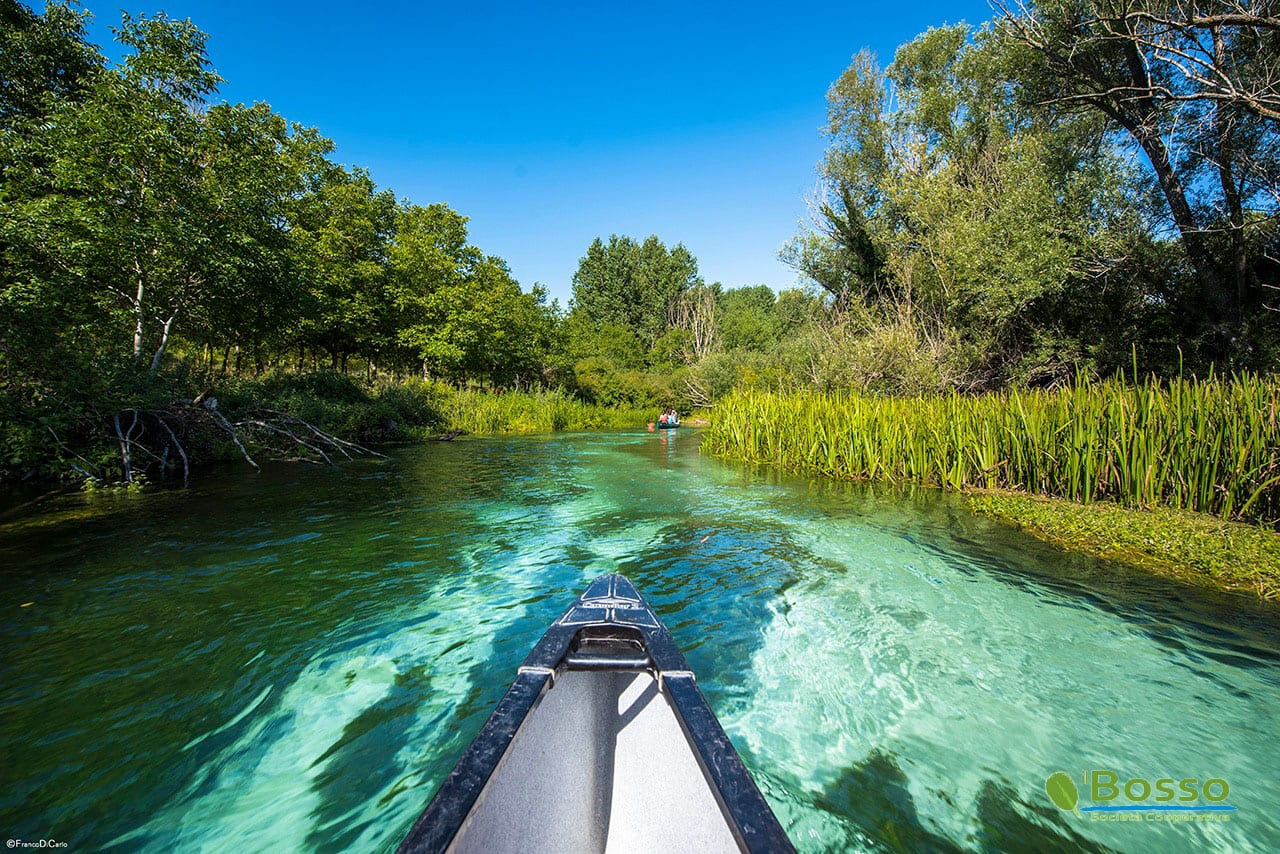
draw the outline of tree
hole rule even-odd
[[[419,361],[424,377],[434,371],[455,374],[462,368],[466,358],[448,328],[442,315],[450,295],[457,297],[470,269],[480,260],[478,251],[467,244],[467,219],[443,204],[427,206],[407,205],[397,210],[395,235],[388,252],[392,298],[398,312],[396,339]]]
[[[727,349],[744,349],[765,352],[777,343],[781,335],[782,329],[777,309],[777,299],[771,289],[764,285],[722,291],[719,296],[719,328],[722,344]]]
[[[951,329],[981,352],[991,381],[999,380],[1022,358],[1069,364],[1083,355],[1044,311],[1068,292],[1082,300],[1117,282],[1108,280],[1131,237],[1125,225],[1132,197],[1096,123],[1083,120],[1054,125],[1026,112],[1013,96],[1006,70],[1009,46],[995,33],[958,26],[931,29],[899,48],[891,65],[882,71],[868,52],[859,53],[828,94],[830,146],[821,167],[823,180],[815,230],[796,239],[789,258],[834,298],[833,308],[869,331],[878,326],[918,331],[881,338],[898,342],[948,340]],[[1040,346],[1046,335],[1056,339],[1048,347]]]
[[[332,167],[325,159],[333,145],[312,129],[290,124],[263,103],[252,106],[220,104],[210,108],[204,120],[208,156],[201,174],[210,217],[208,224],[216,250],[208,259],[209,284],[188,311],[188,338],[210,348],[230,345],[253,354],[256,367],[262,368],[267,346],[281,348],[297,342],[297,329],[307,307],[310,259],[296,244],[306,233],[291,227],[300,201]],[[309,252],[314,245],[307,239],[304,251]]]
[[[544,381],[547,376],[546,364],[555,324],[554,308],[548,304],[548,293],[545,287],[535,283],[530,293],[524,293],[509,273],[499,283],[499,291],[490,303],[493,314],[501,321],[500,336],[494,336],[486,352],[488,359],[487,369],[491,380],[495,385],[509,383],[518,391],[522,385],[527,386]]]
[[[208,280],[208,266],[219,250],[207,227],[211,217],[203,172],[213,159],[202,119],[207,100],[220,80],[207,64],[204,34],[187,22],[175,22],[163,17],[134,19],[126,15],[117,36],[129,51],[119,68],[96,74],[77,98],[63,98],[50,105],[50,119],[25,130],[21,166],[39,177],[6,197],[14,228],[4,235],[51,275],[30,278],[22,285],[41,290],[35,301],[47,306],[70,303],[80,315],[96,314],[105,332],[117,334],[135,363],[148,362],[152,373],[162,358],[183,307]]]
[[[1060,117],[1088,111],[1105,117],[1144,153],[1197,281],[1206,321],[1217,341],[1213,348],[1219,356],[1238,356],[1247,346],[1247,328],[1261,307],[1264,294],[1258,272],[1280,211],[1280,67],[1273,58],[1280,54],[1280,19],[1270,3],[1250,4],[1229,0],[1191,3],[1186,0],[1043,0],[1034,4],[1002,7],[1001,29],[1029,50],[1019,72],[1026,83],[1025,99]]]
[[[684,362],[689,363],[703,359],[719,347],[718,303],[717,299],[721,286],[717,283],[710,286],[699,284],[685,291],[676,302],[672,311],[672,331],[684,332]]]
[[[573,278],[573,307],[578,309],[597,326],[614,324],[633,329],[649,347],[672,325],[681,295],[701,283],[696,260],[681,243],[669,249],[654,235],[640,244],[628,237],[611,236],[607,245],[598,238],[590,245]]]
[[[589,357],[601,356],[624,368],[638,368],[644,365],[646,347],[644,343],[631,327],[615,323],[596,324],[581,308],[573,308],[558,325],[554,339],[552,356],[557,368],[571,372],[576,362]]]
[[[467,219],[441,203],[427,207],[407,206],[398,211],[395,236],[389,252],[393,299],[399,313],[396,323],[398,341],[418,358],[424,375],[433,373],[459,382],[469,377],[485,377],[496,385],[530,383],[541,378],[542,361],[549,345],[552,321],[545,290],[535,286],[533,293],[524,294],[503,259],[485,254],[467,242]]]
[[[366,170],[349,171],[332,165],[320,178],[316,187],[298,202],[291,227],[299,268],[308,272],[311,284],[309,301],[299,335],[304,345],[328,353],[332,367],[345,369],[348,357],[358,354],[372,359],[380,355],[388,339],[394,302],[387,279],[387,255],[395,228],[396,200],[391,190],[379,191]]]
[[[50,4],[43,16],[12,0],[0,0],[0,396],[0,408],[22,412],[46,390],[40,380],[81,359],[77,351],[92,349],[99,318],[85,301],[74,298],[74,279],[45,247],[49,237],[57,237],[57,230],[41,207],[52,191],[46,117],[63,102],[80,101],[105,64],[100,54],[87,42],[84,13],[64,4]]]
[[[79,100],[104,64],[103,56],[88,42],[85,25],[88,14],[62,2],[50,3],[42,16],[16,0],[0,0],[0,127],[9,127],[21,121],[43,118],[61,101]]]

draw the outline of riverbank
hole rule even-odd
[[[1266,599],[1280,595],[1280,538],[1274,533],[1280,511],[1280,382],[1248,375],[1226,379],[1126,382],[1118,378],[1096,383],[1082,378],[1070,386],[1047,390],[1013,390],[978,396],[952,395],[912,398],[886,398],[849,394],[743,392],[719,403],[704,445],[712,454],[843,479],[918,483],[975,495],[970,504],[976,511],[1003,518],[1061,546],[1232,590],[1249,589]]]
[[[1086,505],[1059,499],[1008,492],[975,492],[965,499],[972,511],[1012,524],[1065,550],[1085,553],[1195,584],[1253,593],[1263,600],[1280,600],[1280,534],[1255,526],[1169,508],[1129,509],[1105,501]]]
[[[204,465],[236,459],[254,467],[268,459],[329,463],[377,449],[426,441],[445,434],[517,434],[561,431],[640,428],[655,415],[657,409],[610,407],[584,403],[565,390],[501,391],[459,389],[444,383],[409,379],[366,382],[334,370],[300,373],[282,371],[256,376],[160,376],[136,383],[129,394],[106,400],[47,401],[44,409],[12,410],[0,416],[0,481],[37,489],[43,484],[111,488],[169,481],[188,482]]]

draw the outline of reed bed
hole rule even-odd
[[[549,432],[563,430],[585,430],[639,428],[656,415],[651,409],[631,409],[587,405],[561,390],[528,392],[509,392],[494,394],[472,391],[455,391],[446,400],[444,416],[448,429],[480,434]]]
[[[716,454],[847,478],[910,481],[956,489],[1012,489],[1086,503],[1107,499],[1131,507],[1162,506],[1275,525],[1280,519],[1280,380],[1247,375],[1224,379],[1127,382],[1119,378],[1102,381],[1078,380],[1072,385],[1048,391],[1016,390],[979,396],[960,395],[899,399],[844,394],[740,392],[717,404],[703,447]]]

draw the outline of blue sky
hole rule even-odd
[[[777,260],[777,251],[799,228],[821,154],[826,90],[863,45],[888,63],[896,46],[932,25],[965,21],[978,24],[992,15],[985,0],[888,4],[794,2],[782,4],[398,2],[334,3],[285,0],[176,0],[107,5],[87,0],[95,40],[109,50],[109,25],[119,24],[119,9],[191,19],[209,35],[209,56],[226,81],[220,95],[230,101],[266,101],[287,118],[317,128],[336,143],[336,160],[368,168],[377,183],[416,203],[444,202],[470,218],[471,239],[485,251],[505,258],[525,288],[540,281],[564,304],[570,298],[572,274],[592,238],[616,233],[684,243],[697,258],[704,278],[731,286],[766,283],[776,290],[797,284],[795,273]]]

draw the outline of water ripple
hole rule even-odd
[[[484,720],[545,626],[596,573],[628,572],[672,628],[706,694],[800,849],[816,851],[902,846],[926,850],[995,849],[1016,838],[1032,849],[1250,850],[1280,848],[1280,826],[1265,807],[1279,802],[1280,634],[1274,612],[1060,552],[966,512],[954,500],[930,491],[833,484],[699,457],[694,433],[674,443],[635,433],[468,441],[406,450],[387,463],[355,463],[336,470],[271,467],[259,477],[227,476],[186,493],[0,530],[6,590],[29,608],[0,608],[0,735],[13,782],[0,793],[0,821],[14,837],[63,839],[77,846],[159,850],[387,850],[399,839]],[[1107,767],[1135,775],[1213,775],[1229,779],[1242,811],[1225,825],[1107,825],[1056,812],[1044,795],[1047,775]]]

